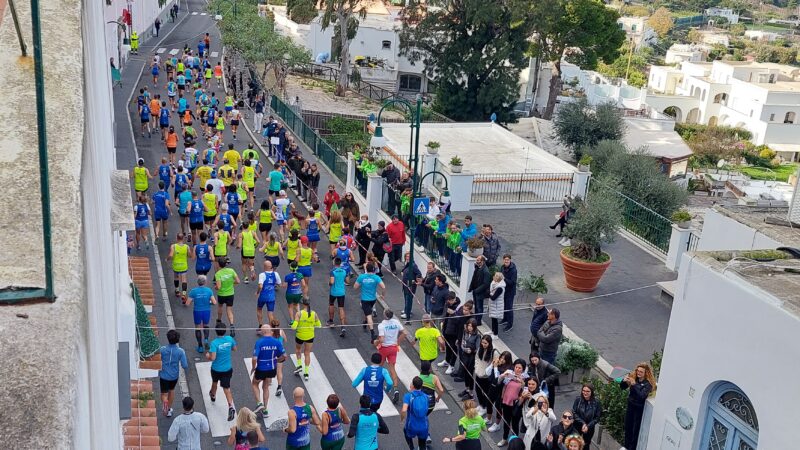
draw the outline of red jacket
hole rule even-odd
[[[340,198],[339,194],[335,191],[332,192],[328,191],[325,195],[323,201],[325,207],[325,211],[326,215],[330,216],[330,210],[333,204],[339,202]]]
[[[396,222],[398,223],[390,222],[386,227],[386,231],[390,241],[391,245],[400,245],[404,244],[406,239],[405,228],[404,224],[400,221]]]

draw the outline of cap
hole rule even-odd
[[[139,158],[137,161],[137,163],[141,165],[144,164],[144,160],[143,158]]]
[[[284,196],[286,195],[286,191],[284,190],[280,190],[279,193],[279,195]]]
[[[300,242],[303,244],[308,244],[309,240],[307,236],[301,236],[300,238]]]

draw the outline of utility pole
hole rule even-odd
[[[631,37],[630,40],[630,45],[628,61],[625,75],[625,79],[627,82],[628,78],[632,59],[632,55],[634,47],[633,37]]]

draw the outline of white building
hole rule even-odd
[[[624,16],[617,19],[617,26],[626,32],[628,42],[632,41],[636,47],[643,45],[649,45],[650,40],[657,37],[656,33],[647,23],[648,17],[638,17]]]
[[[800,69],[792,66],[769,63],[715,61],[711,63],[682,63],[679,69],[666,66],[651,66],[648,84],[647,104],[657,110],[673,114],[678,122],[682,122],[743,127],[752,133],[752,142],[758,145],[767,144],[786,159],[796,160],[799,149],[800,124],[797,117],[800,112]]]
[[[675,64],[683,62],[700,62],[705,61],[708,55],[708,46],[703,45],[677,44],[677,43],[671,46],[667,51],[665,58],[665,64]]]
[[[428,80],[424,73],[424,65],[420,62],[412,64],[406,57],[400,55],[400,45],[399,32],[402,26],[401,19],[401,8],[388,6],[381,3],[370,3],[366,18],[359,20],[360,24],[356,36],[351,42],[349,50],[351,62],[358,56],[370,57],[383,61],[383,67],[368,68],[358,67],[362,79],[394,92],[423,93],[428,91]],[[310,51],[314,58],[322,54],[332,55],[334,26],[322,29],[321,14],[308,24],[299,24],[293,21],[287,16],[285,7],[277,6],[269,6],[275,16],[276,29]]]
[[[726,46],[726,47],[730,45],[730,39],[728,34],[714,31],[702,30],[696,30],[701,33],[702,39],[702,43],[710,45],[718,44]]]
[[[760,41],[773,42],[781,36],[779,33],[766,31],[762,30],[746,30],[744,36],[753,41]]]
[[[713,7],[705,10],[704,14],[708,17],[723,17],[728,20],[729,23],[734,24],[738,23],[739,19],[739,14],[732,9],[726,8]]]
[[[800,372],[800,348],[795,344],[800,338],[800,260],[753,261],[754,255],[729,252],[733,250],[774,249],[779,246],[800,247],[796,231],[791,226],[767,225],[764,218],[786,219],[786,209],[768,209],[743,213],[741,208],[717,208],[707,211],[697,250],[682,256],[655,400],[649,424],[643,423],[642,434],[647,433],[647,449],[719,449],[723,450],[790,449],[797,448],[795,430],[796,406],[790,399],[800,398],[800,385],[792,382],[772,383],[767,374],[792,374]]]

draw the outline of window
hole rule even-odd
[[[759,428],[758,421],[753,404],[745,394],[732,383],[721,383],[712,390],[707,401],[705,423],[700,449],[705,450],[753,450],[757,448]]]
[[[401,75],[399,82],[399,89],[404,91],[408,91],[421,92],[421,77],[414,75]]]
[[[774,121],[775,116],[774,112],[773,114],[770,114],[769,119],[770,122]]]
[[[785,115],[784,123],[787,124],[794,124],[796,115],[795,112],[787,112]]]
[[[632,24],[631,27],[631,31],[634,32],[637,30],[637,26],[636,24]]]
[[[383,40],[382,43],[382,49],[387,50],[391,49],[391,41],[387,40]]]

